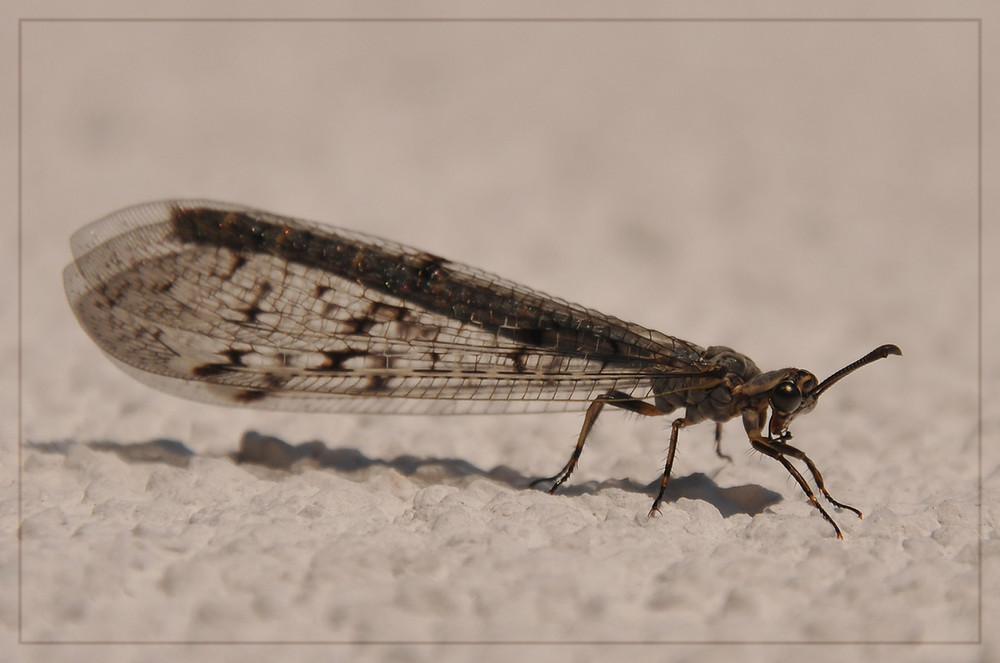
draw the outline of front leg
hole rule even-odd
[[[817,485],[827,499],[835,506],[851,510],[861,518],[861,511],[832,499],[825,487],[822,477],[814,463],[799,449],[786,442],[793,436],[785,430],[779,437],[764,437],[763,432],[767,409],[766,402],[758,408],[748,408],[743,411],[743,423],[752,447],[756,450],[780,462],[786,470],[799,485],[812,504],[834,528],[838,539],[843,538],[840,528],[819,502],[809,485],[802,475],[785,456],[787,455],[802,460],[808,467]]]
[[[786,440],[791,438],[791,434],[787,434],[781,438],[773,441],[774,446],[783,454],[794,457],[802,461],[806,464],[812,475],[817,486],[829,502],[839,508],[848,510],[854,512],[860,519],[864,516],[861,511],[849,505],[840,502],[834,499],[829,493],[825,487],[824,481],[818,469],[811,459],[801,450],[786,443]]]
[[[786,444],[778,439],[772,440],[759,435],[751,437],[750,441],[754,449],[780,462],[800,486],[812,504],[834,528],[838,539],[843,539],[840,528],[819,502],[811,488],[798,470],[785,458],[784,453],[804,460],[813,472],[814,476],[818,479],[817,483],[824,494],[831,502],[838,506],[843,506],[855,512],[860,516],[860,511],[833,500],[822,485],[822,480],[814,466],[801,450]]]

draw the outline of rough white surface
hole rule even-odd
[[[976,26],[962,23],[420,24],[34,23],[23,32],[22,448],[7,444],[1,461],[0,527],[17,530],[17,462],[20,458],[20,568],[12,535],[0,548],[2,660],[329,660],[617,660],[996,660],[995,645],[975,645],[997,584],[997,421],[996,306],[985,308],[983,514],[978,493]],[[646,518],[670,423],[605,413],[569,486],[555,497],[525,487],[532,478],[558,470],[572,447],[582,416],[411,418],[282,415],[207,407],[156,394],[114,370],[76,325],[60,290],[72,230],[127,203],[173,196],[202,196],[235,201],[390,236],[700,344],[730,344],[768,369],[797,364],[823,377],[883,342],[897,342],[905,353],[864,369],[829,392],[815,412],[795,422],[795,440],[818,464],[834,497],[863,509],[865,519],[835,512],[846,538],[839,542],[780,466],[749,451],[739,423],[727,425],[724,446],[735,462],[715,458],[710,425],[685,429],[663,517]],[[234,462],[245,432],[274,436],[265,464]],[[994,292],[996,269],[987,265],[983,292]],[[6,345],[5,374],[14,373],[17,355]],[[986,230],[987,263],[997,245]],[[7,296],[3,319],[16,316]]]

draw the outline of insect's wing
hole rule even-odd
[[[481,271],[373,237],[234,206],[200,201],[168,201],[127,208],[84,228],[71,241],[75,261],[63,271],[66,291],[75,315],[96,343],[128,373],[154,388],[195,400],[289,410],[448,413],[546,411],[582,408],[596,396],[612,389],[647,398],[651,379],[679,373],[697,376],[709,369],[699,363],[700,347],[545,295]]]

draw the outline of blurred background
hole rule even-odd
[[[190,404],[139,386],[105,360],[73,319],[60,284],[72,231],[118,208],[155,198],[200,197],[230,201],[363,231],[413,245],[704,346],[728,344],[768,369],[794,365],[824,377],[882,343],[897,343],[905,354],[863,370],[831,391],[795,432],[832,484],[863,493],[868,504],[892,504],[899,514],[974,493],[977,475],[978,191],[978,26],[973,22],[733,22],[327,21],[281,22],[67,21],[21,25],[21,356],[22,440],[33,443],[175,439],[205,457],[232,453],[244,431],[259,428],[295,443],[307,440],[361,448],[374,459],[406,454],[462,458],[482,469],[508,465],[527,475],[554,472],[565,459],[579,426],[579,416],[438,419],[283,415]],[[976,575],[943,568],[935,551],[913,577],[954,578],[949,594],[918,613],[904,592],[869,603],[864,588],[842,595],[859,629],[880,626],[876,639],[974,639]],[[573,482],[655,478],[666,440],[662,421],[615,422],[606,415]],[[808,612],[782,599],[742,616],[735,605],[733,637],[832,637],[810,620],[845,613],[810,599]],[[734,423],[724,438],[742,480],[801,496],[773,463],[747,462],[744,432]],[[63,623],[46,614],[52,551],[30,572],[29,635],[61,633]],[[710,430],[692,429],[674,471],[681,476],[715,467]],[[663,637],[716,637],[718,630],[668,630],[662,615],[621,611],[640,634],[663,627]],[[175,636],[152,618],[164,611],[140,600],[134,633]],[[99,612],[80,608],[72,634],[108,634]],[[591,637],[607,613],[597,611],[554,632]],[[615,586],[641,588],[650,568],[625,563]],[[217,468],[192,478],[196,488],[225,480]],[[251,619],[225,634],[235,638],[258,633]],[[393,637],[382,620],[372,619],[370,638]],[[264,633],[282,633],[282,617],[272,616]],[[39,483],[27,491],[35,498],[59,486]],[[803,582],[802,597],[823,588]],[[539,606],[554,593],[540,587]],[[960,539],[975,540],[967,522]]]

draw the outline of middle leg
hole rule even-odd
[[[686,424],[686,418],[678,418],[673,421],[671,428],[671,434],[667,456],[662,476],[658,493],[653,503],[648,515],[651,517],[660,513],[660,507],[669,478],[674,460],[679,432]]]

